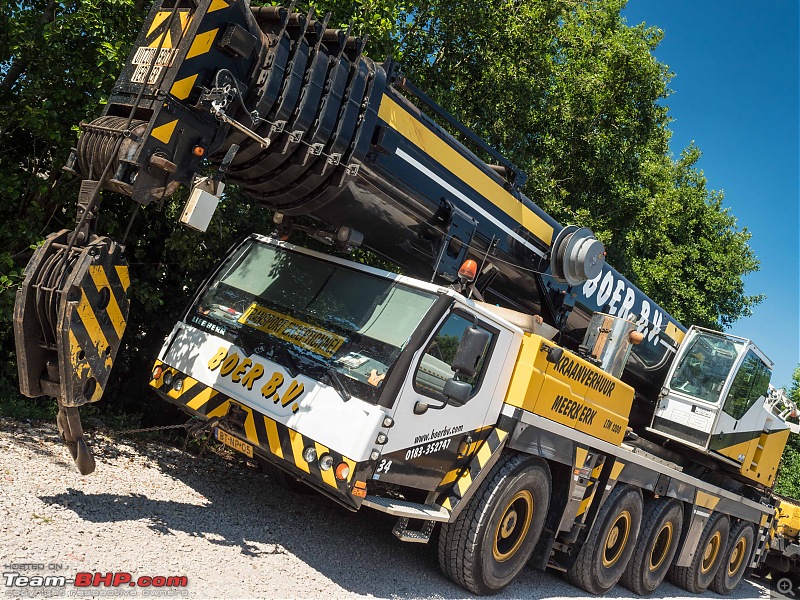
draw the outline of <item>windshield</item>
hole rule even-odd
[[[343,391],[371,402],[377,401],[384,378],[435,299],[435,295],[370,274],[253,240],[248,240],[225,263],[193,309],[194,314],[223,325],[232,341],[248,352],[252,352],[318,379],[334,379],[334,386],[347,388]],[[330,370],[346,376],[344,380]]]
[[[712,403],[718,403],[722,389],[739,354],[743,348],[743,343],[720,336],[711,334],[699,333],[694,338],[681,358],[672,378],[669,387],[690,396]]]

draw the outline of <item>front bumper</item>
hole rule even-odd
[[[371,461],[358,463],[244,404],[200,382],[160,361],[156,361],[153,368],[161,367],[162,371],[158,378],[151,378],[150,385],[162,398],[175,404],[187,413],[204,420],[228,415],[232,409],[243,414],[243,418],[226,420],[218,426],[236,438],[252,446],[254,455],[266,460],[303,481],[351,510],[358,510],[366,493],[366,478],[375,466]],[[307,462],[303,457],[303,450],[310,446],[315,448],[317,458],[327,453],[333,457],[334,468],[322,471],[317,461]],[[334,474],[335,466],[342,462],[349,466],[349,476],[344,480],[338,479]],[[180,391],[175,389],[174,381],[179,378],[183,381]],[[169,372],[173,382],[168,386],[163,379]]]

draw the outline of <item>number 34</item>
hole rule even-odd
[[[392,464],[392,460],[382,459],[375,471],[377,473],[388,473],[390,469]]]

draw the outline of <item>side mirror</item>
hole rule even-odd
[[[476,327],[468,327],[464,331],[451,366],[454,371],[461,374],[466,378],[470,378],[475,376],[479,362],[491,338],[491,334]]]
[[[449,405],[459,407],[464,405],[469,399],[472,392],[472,385],[464,381],[460,381],[452,377],[445,382],[442,392],[446,398]]]
[[[555,364],[559,363],[563,355],[563,349],[558,346],[554,346],[549,348],[546,358],[546,361]]]
[[[430,409],[439,410],[443,409],[447,406],[459,407],[464,405],[470,398],[472,391],[472,386],[466,382],[451,378],[446,381],[441,392],[445,397],[445,402],[439,405],[431,405],[423,401],[417,401],[414,406],[413,411],[415,415],[422,415]]]

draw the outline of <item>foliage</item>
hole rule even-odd
[[[796,405],[800,406],[800,365],[797,366],[793,372],[791,385],[788,391],[787,390],[789,397]]]
[[[142,0],[44,2],[6,3],[2,10],[3,32],[0,42],[0,185],[4,200],[0,205],[0,322],[2,362],[0,381],[10,390],[17,386],[11,325],[14,288],[35,244],[51,231],[72,227],[77,187],[73,182],[54,186],[61,174],[60,168],[77,139],[76,123],[96,117],[105,92],[111,89],[146,14]],[[227,198],[206,236],[177,226],[177,219],[186,195],[177,194],[161,207],[152,205],[139,213],[127,242],[127,258],[131,265],[133,294],[128,328],[106,393],[113,411],[145,413],[145,422],[162,419],[170,409],[164,402],[153,402],[145,381],[155,354],[191,294],[233,240],[252,229],[264,231],[270,224],[270,214],[233,192]],[[114,194],[105,194],[98,229],[113,238],[120,239],[131,212],[131,202]],[[16,400],[0,407],[1,412],[31,417],[41,412],[38,403]]]
[[[608,248],[608,261],[685,324],[724,328],[746,315],[763,297],[745,295],[742,277],[758,268],[746,229],[738,230],[735,218],[723,206],[723,193],[707,189],[705,176],[696,168],[701,152],[693,144],[674,160],[669,151],[670,129],[666,100],[672,73],[652,55],[663,34],[659,29],[628,25],[620,15],[625,0],[469,1],[435,0],[411,4],[396,0],[361,0],[343,18],[351,18],[372,36],[371,49],[378,58],[389,52],[401,60],[408,78],[529,174],[526,194],[561,222],[590,226]]]
[[[800,500],[800,435],[791,435],[787,444],[786,449],[782,458],[777,481],[775,489],[778,493],[795,499]],[[800,406],[800,364],[793,372],[791,387],[787,391],[790,399],[798,406]]]
[[[800,440],[798,435],[791,436],[783,455],[780,466],[777,480],[775,490],[778,493],[788,497],[800,500]]]
[[[492,2],[473,0],[358,0],[352,3],[325,0],[316,3],[317,13],[333,10],[335,24],[353,23],[355,33],[371,35],[367,52],[378,61],[391,54],[401,61],[409,78],[528,173],[527,194],[559,220],[591,226],[609,247],[609,260],[684,323],[725,326],[748,313],[761,298],[744,295],[742,276],[758,268],[745,230],[739,230],[720,193],[709,190],[697,164],[701,152],[692,145],[676,160],[669,154],[669,120],[665,103],[671,74],[651,53],[663,35],[658,29],[627,25],[620,15],[623,0],[496,0]],[[60,170],[77,138],[76,123],[93,118],[119,72],[146,13],[145,0],[24,0],[4,3],[0,9],[0,260],[0,381],[16,386],[11,320],[14,290],[33,247],[50,231],[72,227],[77,186],[62,179]],[[150,401],[145,379],[159,345],[209,268],[239,234],[270,229],[269,214],[232,190],[206,236],[177,227],[181,195],[141,211],[127,242],[133,277],[131,319],[107,395],[116,399],[112,405],[160,419],[167,403]],[[130,200],[105,193],[98,230],[119,239],[131,212]],[[363,250],[358,259],[373,262],[376,257]]]

